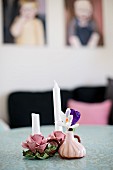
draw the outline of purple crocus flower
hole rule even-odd
[[[70,115],[73,115],[73,119],[71,125],[71,126],[76,124],[76,123],[80,118],[81,115],[79,114],[81,113],[72,109],[70,109],[71,111]]]

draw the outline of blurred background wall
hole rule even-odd
[[[40,91],[51,89],[53,88],[53,82],[54,78],[59,84],[60,88],[64,88],[68,89],[73,88],[84,85],[106,85],[107,77],[113,77],[113,30],[112,32],[113,24],[113,9],[112,11],[113,4],[113,0],[103,0],[103,13],[104,35],[104,41],[105,45],[96,49],[88,49],[86,48],[76,49],[65,46],[65,33],[64,10],[64,4],[63,0],[59,0],[55,1],[51,0],[46,0],[47,20],[47,45],[43,47],[31,46],[33,47],[25,46],[18,46],[11,44],[2,44],[2,9],[0,9],[0,63],[0,117],[4,119],[8,123],[7,108],[7,97],[11,92],[21,90]],[[0,3],[0,8],[2,6]]]

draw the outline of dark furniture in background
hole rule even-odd
[[[11,128],[24,127],[31,126],[31,113],[39,113],[40,115],[40,121],[41,125],[52,125],[54,124],[54,120],[53,101],[53,96],[52,91],[38,92],[28,92],[23,91],[19,92],[14,92],[9,95],[8,100],[8,109],[10,126]],[[62,109],[65,113],[65,111],[67,107],[67,102],[69,99],[73,99],[77,101],[81,101],[90,103],[94,103],[101,102],[105,100],[111,96],[107,97],[107,87],[103,86],[93,87],[88,86],[86,87],[79,87],[75,89],[69,90],[61,90],[61,97]],[[108,124],[113,124],[113,106],[109,114],[109,117]]]
[[[11,128],[24,127],[31,126],[31,113],[36,113],[40,114],[40,124],[43,125],[53,125],[54,123],[54,118],[53,99],[53,95],[52,91],[38,92],[29,92],[25,91],[27,92],[14,92],[9,95],[8,100],[8,109],[10,126]],[[68,99],[72,97],[72,95],[71,91],[63,90],[61,90],[62,108],[63,111],[67,110],[66,109],[66,104]]]

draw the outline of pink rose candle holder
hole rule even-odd
[[[34,159],[44,159],[48,158],[52,156],[56,153],[63,142],[65,138],[65,134],[61,133],[63,132],[57,131],[55,133],[54,131],[51,135],[50,134],[48,138],[43,138],[45,137],[40,134],[30,135],[26,141],[27,142],[23,142],[22,145],[23,148],[28,149],[25,151],[23,151],[23,156],[27,157],[25,158]]]

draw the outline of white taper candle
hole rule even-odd
[[[55,127],[55,131],[62,131],[62,126],[60,126],[56,123],[59,121],[61,121],[60,113],[61,111],[61,103],[60,88],[58,87],[58,83],[57,85],[56,81],[54,81],[53,96],[54,111],[54,115]]]
[[[40,134],[40,118],[39,114],[32,113],[32,135],[36,134]]]

